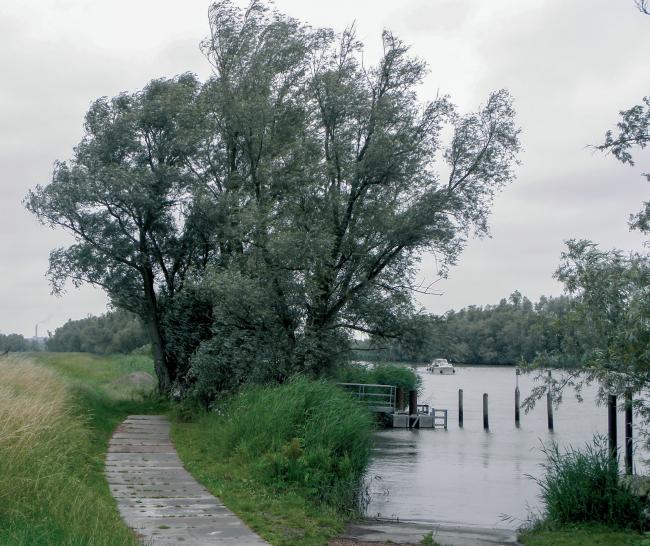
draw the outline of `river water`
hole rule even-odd
[[[534,409],[527,414],[521,411],[521,428],[515,428],[514,411],[515,368],[490,366],[456,366],[456,375],[433,375],[420,368],[423,386],[418,402],[449,411],[448,429],[427,430],[389,429],[378,432],[373,457],[368,474],[370,485],[370,502],[367,508],[367,516],[427,523],[458,523],[481,526],[514,528],[520,526],[531,512],[540,511],[539,487],[529,476],[541,476],[544,457],[540,447],[553,441],[562,446],[582,447],[597,434],[607,434],[607,407],[595,405],[595,386],[583,390],[584,402],[579,403],[571,392],[566,392],[562,403],[554,412],[554,432],[547,430],[546,398],[540,400]],[[482,410],[482,393],[489,393],[490,432],[483,431]],[[532,376],[522,375],[518,379],[522,402],[534,384]],[[464,392],[464,428],[458,427],[458,391],[461,387]],[[623,414],[618,413],[619,451],[622,457],[624,427]],[[635,452],[635,465],[640,469],[639,453]]]

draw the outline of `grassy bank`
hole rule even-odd
[[[647,503],[634,490],[630,482],[621,478],[618,461],[611,457],[606,436],[595,436],[593,441],[580,449],[570,447],[561,450],[555,442],[543,448],[546,459],[543,465],[544,474],[535,480],[539,485],[544,508],[543,515],[520,539],[525,546],[642,545],[650,546],[650,538],[642,533],[645,527]]]
[[[152,372],[151,361],[146,358],[116,357],[101,358],[83,354],[56,354],[39,353],[24,357],[0,358],[0,374],[3,379],[0,388],[0,544],[23,545],[136,545],[137,540],[121,521],[103,475],[103,463],[109,437],[116,425],[129,413],[145,413],[161,410],[156,402],[142,397],[138,378],[146,377],[141,372]]]
[[[583,525],[558,529],[552,529],[540,528],[526,532],[520,535],[519,540],[524,546],[650,546],[650,537],[630,531],[618,531],[598,526],[587,526]]]
[[[213,493],[219,497],[249,525],[274,545],[322,545],[342,531],[345,523],[355,512],[356,495],[370,452],[372,417],[335,386],[329,383],[298,380],[282,386],[251,388],[218,407],[216,412],[199,415],[193,423],[174,423],[173,438],[180,455],[189,471]]]

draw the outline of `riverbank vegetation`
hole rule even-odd
[[[597,437],[583,449],[567,448],[562,450],[554,443],[544,448],[546,458],[543,475],[535,480],[540,488],[540,494],[543,505],[541,513],[532,515],[531,520],[520,537],[520,541],[527,546],[542,546],[559,544],[575,546],[597,544],[650,544],[650,537],[643,533],[647,527],[648,499],[633,488],[633,481],[620,476],[617,459],[611,456],[606,437]]]
[[[251,386],[214,407],[210,413],[200,412],[189,422],[176,422],[173,427],[173,437],[180,455],[189,471],[267,540],[277,545],[322,544],[342,531],[345,522],[359,513],[364,493],[362,479],[370,454],[373,418],[367,411],[333,383],[298,378],[283,385],[269,386]]]
[[[121,520],[103,475],[103,468],[108,439],[119,422],[128,414],[160,411],[159,402],[143,396],[142,387],[127,380],[134,373],[147,374],[153,371],[150,359],[98,358],[87,355],[35,353],[29,356],[0,358],[0,373],[2,380],[0,387],[0,544],[25,545],[137,545],[137,539]]]

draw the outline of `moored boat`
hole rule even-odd
[[[454,374],[455,370],[452,364],[447,361],[448,360],[443,358],[434,359],[434,360],[427,368],[428,371],[435,374]]]

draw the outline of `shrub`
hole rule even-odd
[[[337,376],[337,380],[341,382],[358,383],[371,383],[387,385],[391,385],[404,388],[406,391],[419,389],[421,379],[412,368],[402,365],[382,363],[367,367],[354,363],[341,368]]]
[[[332,383],[297,378],[283,385],[265,386],[252,386],[216,407],[214,412],[203,416],[198,425],[211,436],[216,456],[255,466],[256,478],[280,490],[298,489],[313,501],[330,505],[341,510],[355,510],[363,475],[369,460],[373,426],[372,415]]]
[[[560,525],[583,523],[596,523],[615,528],[630,528],[640,530],[644,524],[644,504],[640,498],[633,493],[629,485],[621,479],[618,469],[618,461],[610,455],[606,440],[603,436],[597,436],[583,451],[570,448],[561,453],[556,442],[543,449],[547,459],[543,466],[546,475],[535,480],[541,488],[541,495],[545,508],[546,523]]]

